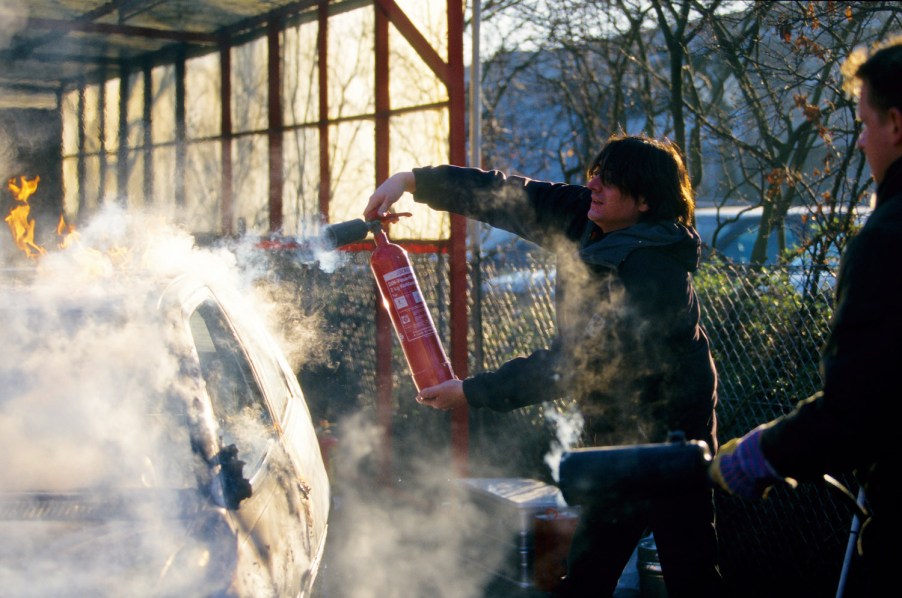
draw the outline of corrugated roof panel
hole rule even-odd
[[[275,10],[299,11],[316,6],[316,1],[277,0],[30,0],[26,3],[4,3],[0,8],[0,62],[5,66],[0,71],[0,92],[8,91],[45,93],[48,88],[69,88],[81,79],[92,80],[106,67],[116,67],[121,63],[140,63],[184,43],[190,53],[211,48],[217,41],[217,33],[224,31],[244,31],[248,26],[264,27],[263,17]]]

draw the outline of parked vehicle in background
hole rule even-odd
[[[825,213],[818,213],[807,207],[791,207],[784,218],[782,228],[772,227],[767,243],[765,265],[783,264],[788,270],[794,285],[799,291],[818,289],[829,292],[833,287],[840,256],[840,247],[844,246],[844,235],[860,228],[872,210],[867,206],[856,207],[849,222],[845,222],[847,211],[839,211],[832,218]],[[696,208],[696,227],[705,248],[737,264],[746,265],[752,263],[752,254],[759,232],[763,211],[762,207],[734,206]]]
[[[4,539],[0,554],[1,593],[16,596],[103,595],[158,596],[311,596],[327,534],[330,487],[308,408],[294,373],[259,318],[235,291],[190,275],[167,280],[131,273],[90,284],[67,284],[53,289],[27,280],[0,284],[0,333],[5,349],[0,365],[0,532]]]
[[[806,207],[793,207],[787,212],[782,230],[773,227],[768,238],[765,265],[783,264],[789,271],[793,284],[798,290],[813,289],[828,291],[832,289],[839,261],[843,222],[846,212],[839,212],[832,221],[826,214],[819,214]],[[549,254],[533,244],[503,230],[485,227],[479,246],[482,267],[487,275],[481,282],[483,292],[507,292],[522,294],[537,288],[554,287],[555,265]],[[696,227],[706,250],[740,265],[750,265],[763,211],[761,207],[735,206],[718,207],[701,207],[696,209]],[[852,231],[860,227],[871,212],[870,207],[856,207],[849,226]],[[781,263],[781,233],[783,237]]]
[[[696,227],[705,245],[737,263],[750,263],[754,246],[759,230],[763,211],[762,207],[732,206],[697,208],[695,213]],[[803,207],[792,207],[788,211],[783,222],[784,250],[790,253],[796,252],[804,256],[806,243],[812,241],[828,222],[828,215],[815,213],[811,209]],[[771,231],[767,244],[766,263],[771,264],[778,263],[780,256],[779,229],[775,227]],[[865,207],[856,208],[852,224],[857,227],[862,224],[871,210]],[[834,243],[827,254],[835,258],[838,254]],[[837,218],[844,218],[845,212],[837,214]]]

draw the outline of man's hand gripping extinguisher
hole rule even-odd
[[[445,352],[406,251],[400,246],[390,242],[382,226],[382,222],[396,222],[399,217],[412,215],[408,213],[389,214],[369,222],[355,220],[330,226],[325,233],[333,246],[338,246],[363,239],[369,231],[373,232],[376,246],[371,254],[370,265],[382,297],[384,307],[389,314],[410,370],[417,391],[455,378],[450,362]]]

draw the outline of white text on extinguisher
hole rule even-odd
[[[421,295],[413,271],[408,267],[403,267],[388,273],[383,276],[405,337],[409,341],[433,334],[433,328],[430,315]]]

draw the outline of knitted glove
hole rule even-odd
[[[709,470],[710,477],[717,486],[731,494],[750,499],[764,498],[774,484],[785,481],[794,486],[794,481],[781,477],[768,462],[761,450],[761,435],[767,424],[754,429],[741,438],[734,438],[722,446],[715,456]]]

